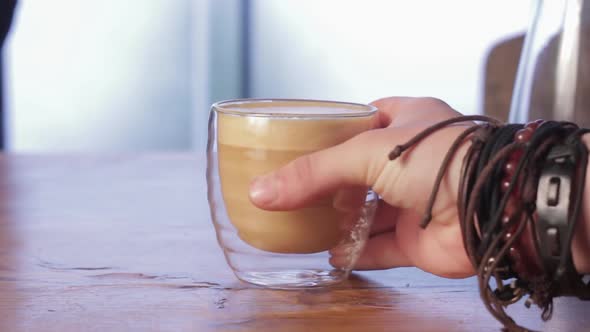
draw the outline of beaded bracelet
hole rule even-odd
[[[479,120],[481,123],[469,126],[455,140],[449,149],[438,172],[421,225],[427,228],[439,187],[450,163],[461,145],[468,140],[472,141],[463,160],[458,193],[458,212],[464,245],[468,256],[477,274],[481,297],[488,311],[510,331],[529,331],[518,325],[503,309],[528,295],[525,305],[535,304],[543,310],[542,317],[544,321],[550,319],[553,307],[553,298],[559,296],[575,296],[590,301],[590,288],[575,270],[571,257],[571,243],[575,224],[579,217],[589,152],[581,140],[581,135],[590,131],[569,122],[544,121],[539,120],[525,124],[504,124],[492,118],[477,115],[452,118],[435,124],[419,133],[406,143],[395,147],[389,155],[389,160],[395,160],[405,151],[436,131],[455,123]],[[496,284],[494,288],[490,285],[492,278]],[[498,185],[497,178],[502,179]]]

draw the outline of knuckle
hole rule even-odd
[[[400,167],[399,163],[387,163],[379,170],[375,170],[374,173],[375,180],[372,188],[378,193],[390,204],[396,206],[404,206],[403,201],[403,197],[400,195],[396,195],[396,191],[392,188],[402,188],[404,184],[400,183],[403,178],[402,174],[403,172],[402,167]]]
[[[373,153],[367,154],[359,149],[370,147],[375,145],[375,138],[384,130],[380,129],[374,129],[374,130],[363,132],[352,138],[349,142],[349,146],[357,147],[350,153],[360,154],[364,154],[367,156],[356,159],[358,163],[356,170],[357,178],[365,184],[363,185],[372,186],[376,178],[382,167],[381,158],[387,156],[385,149],[381,157],[381,153]],[[356,158],[356,156],[352,155],[348,158]]]
[[[387,157],[391,149],[395,146],[394,139],[392,139],[391,130],[384,128],[379,129],[375,129],[361,133],[354,137],[349,142],[349,146],[356,148],[350,150],[360,154],[364,154],[364,158],[360,158],[357,173],[359,178],[365,185],[374,187],[379,184],[379,179],[383,174],[385,169],[389,164]],[[366,151],[361,151],[361,149],[370,149],[370,153]]]
[[[307,182],[311,180],[313,175],[313,154],[309,154],[301,156],[292,163],[292,170],[293,180],[298,182],[301,181],[305,181]]]
[[[428,114],[428,121],[438,121],[446,119],[460,115],[460,113],[453,109],[449,104],[442,100],[438,98],[434,97],[422,97],[420,98],[416,98],[413,102],[413,107],[415,111],[421,112],[424,114]]]
[[[446,108],[450,109],[451,107],[444,101],[438,98],[434,97],[424,97],[419,99],[419,102],[428,107],[439,109]]]
[[[387,106],[396,102],[400,98],[394,97],[385,97],[376,100],[370,103],[370,104],[375,106],[379,108],[382,107]]]

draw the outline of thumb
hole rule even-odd
[[[361,134],[339,145],[302,156],[289,163],[275,172],[256,178],[250,186],[250,199],[254,205],[267,210],[287,210],[299,208],[326,195],[346,187],[371,186],[377,175],[370,171],[378,169],[387,162],[388,144],[374,144],[373,138],[381,129],[375,129]]]

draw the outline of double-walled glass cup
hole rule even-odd
[[[262,286],[281,289],[324,286],[337,283],[347,278],[367,239],[376,205],[376,195],[366,188],[358,187],[342,189],[336,193],[326,195],[299,209],[288,211],[267,211],[254,206],[249,199],[249,185],[255,177],[266,174],[303,155],[339,144],[358,134],[374,127],[376,119],[376,107],[350,103],[306,100],[267,100],[245,99],[220,102],[213,105],[210,113],[207,176],[209,206],[218,241],[232,270],[239,279]],[[348,158],[355,158],[354,151]],[[337,160],[344,164],[348,160]]]

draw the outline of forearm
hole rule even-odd
[[[572,253],[574,264],[578,272],[582,274],[590,274],[590,162],[586,171],[586,180],[584,192],[582,215],[576,226],[574,237],[572,243]],[[583,140],[589,150],[590,150],[590,135],[583,136]]]

